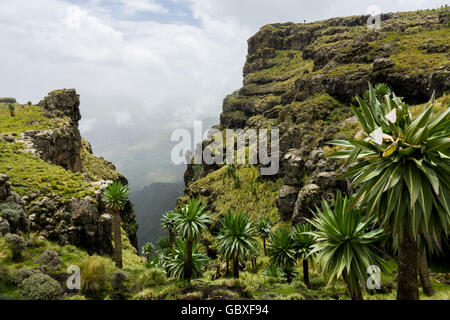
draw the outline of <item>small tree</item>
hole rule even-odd
[[[10,112],[11,117],[14,117],[15,115],[15,106],[13,104],[9,104],[8,107],[8,108]]]
[[[164,229],[168,231],[169,235],[170,243],[170,248],[173,248],[176,232],[176,213],[174,210],[170,210],[164,214],[163,215],[161,219],[161,225]]]
[[[112,212],[113,218],[113,227],[115,247],[114,246],[115,254],[115,263],[117,268],[122,268],[122,251],[121,228],[121,218],[120,213],[124,208],[128,200],[129,190],[128,186],[124,185],[123,186],[121,182],[117,181],[110,185],[104,190],[102,200],[106,206],[106,208]]]
[[[315,241],[314,237],[307,233],[312,231],[310,224],[300,224],[295,226],[291,234],[294,243],[293,245],[295,252],[295,257],[302,260],[303,270],[303,274],[304,282],[307,288],[310,288],[309,273],[309,268],[308,261],[311,257],[310,254],[313,248]]]
[[[160,256],[167,271],[167,274],[179,280],[184,279],[190,281],[191,278],[197,278],[201,276],[207,268],[209,260],[208,256],[204,253],[198,253],[197,242],[194,242],[190,248],[190,267],[186,268],[187,259],[184,258],[188,255],[187,248],[187,241],[183,241],[180,239],[176,239],[173,249],[168,249]],[[191,272],[187,278],[186,271]]]
[[[363,300],[361,284],[367,279],[367,268],[371,265],[376,265],[380,267],[380,270],[384,270],[384,262],[376,255],[377,249],[375,242],[379,240],[383,234],[383,229],[375,229],[371,231],[366,231],[372,227],[375,217],[365,219],[362,211],[350,208],[351,201],[343,196],[338,191],[333,211],[325,200],[322,201],[322,210],[318,209],[313,220],[307,220],[318,230],[305,233],[313,236],[316,240],[309,255],[316,254],[317,261],[322,267],[322,273],[329,278],[329,283],[337,280],[342,277],[347,287],[350,297],[354,300]]]
[[[268,246],[268,254],[272,262],[280,267],[284,273],[287,281],[289,283],[292,281],[293,273],[296,262],[294,246],[294,243],[289,230],[285,228],[282,228],[277,230],[270,235]]]
[[[12,253],[12,260],[15,261],[20,261],[22,258],[22,253],[26,246],[26,243],[24,239],[20,235],[16,234],[7,234],[5,237],[6,240]]]
[[[263,241],[263,245],[264,255],[267,255],[266,248],[266,241],[269,237],[271,232],[272,226],[272,224],[269,218],[268,219],[267,217],[260,220],[257,225],[257,231],[259,236]]]
[[[147,262],[149,262],[151,258],[154,254],[155,252],[155,248],[152,242],[147,242],[142,248],[142,255],[147,258]]]
[[[176,219],[178,235],[186,241],[185,248],[184,247],[185,258],[183,275],[185,280],[190,284],[192,276],[193,264],[192,259],[193,249],[193,245],[197,239],[201,236],[202,233],[208,231],[208,226],[211,222],[207,214],[205,212],[207,207],[199,200],[195,199],[191,199],[181,210],[176,213]]]
[[[218,247],[218,251],[227,259],[231,259],[233,262],[233,275],[235,278],[239,278],[239,262],[249,256],[256,251],[255,244],[255,234],[254,229],[247,215],[242,212],[237,212],[233,213],[229,212],[221,221],[222,228],[219,235],[217,238],[219,242]]]
[[[351,168],[339,178],[353,178],[353,185],[361,185],[354,201],[354,205],[367,207],[367,215],[378,217],[381,224],[393,235],[394,244],[398,245],[398,277],[397,300],[418,300],[419,296],[417,276],[418,236],[422,235],[434,239],[433,243],[437,243],[442,235],[448,235],[450,224],[450,186],[448,178],[450,174],[450,132],[449,117],[450,109],[448,105],[443,112],[433,117],[436,104],[433,97],[419,116],[413,118],[406,104],[394,94],[385,96],[384,101],[380,102],[374,89],[369,84],[369,100],[368,104],[357,96],[360,108],[352,108],[364,131],[364,139],[344,141],[340,140],[329,143],[342,146],[346,149],[335,153],[330,157],[346,159],[348,165],[358,158],[363,159],[360,163]]]

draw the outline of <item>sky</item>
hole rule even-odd
[[[371,6],[376,5],[384,12],[405,11],[439,7],[447,2],[436,0],[350,0],[336,1],[262,0],[11,0],[0,0],[0,75],[0,96],[11,96],[24,103],[30,100],[36,103],[52,90],[62,88],[75,88],[81,97],[81,113],[80,132],[92,143],[94,151],[115,163],[120,171],[132,177],[131,185],[140,187],[148,181],[160,180],[162,176],[179,176],[182,171],[170,169],[170,132],[176,128],[191,128],[195,120],[206,119],[208,123],[218,122],[224,97],[242,86],[242,70],[247,51],[247,39],[265,24],[280,22],[309,22],[339,16],[366,14]]]

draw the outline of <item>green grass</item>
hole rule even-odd
[[[295,50],[278,50],[276,53],[276,57],[267,60],[268,64],[273,66],[250,74],[245,78],[245,82],[249,83],[256,82],[264,82],[283,81],[302,74],[306,71],[312,71],[313,64],[313,60],[303,60],[301,51]]]
[[[387,43],[394,40],[398,40],[396,43],[398,46],[395,53],[390,57],[395,64],[394,66],[394,70],[405,70],[411,73],[417,73],[428,72],[444,66],[448,66],[449,62],[448,53],[426,53],[427,50],[419,49],[420,45],[431,40],[435,42],[435,44],[446,44],[450,43],[450,27],[445,27],[439,30],[421,31],[413,34],[407,33],[389,33],[382,42]]]
[[[7,174],[9,176],[13,191],[17,192],[21,196],[34,192],[49,195],[55,194],[62,202],[76,198],[81,198],[90,195],[94,197],[95,193],[90,183],[85,182],[80,173],[73,173],[57,165],[50,164],[30,154],[23,151],[23,145],[20,143],[12,143],[0,142],[0,172]]]
[[[267,181],[262,182],[258,181],[259,172],[256,167],[241,168],[237,169],[236,173],[242,181],[240,188],[236,188],[232,178],[226,175],[226,165],[224,167],[195,182],[190,185],[190,189],[195,193],[199,192],[201,188],[206,188],[217,195],[215,203],[217,213],[211,218],[217,219],[219,215],[227,213],[228,209],[238,209],[247,213],[252,219],[256,221],[264,217],[269,217],[273,219],[278,219],[278,212],[275,206],[275,200],[278,190],[281,186],[281,180],[277,182]],[[257,191],[258,199],[252,194],[251,183],[254,183]]]
[[[120,176],[115,170],[113,165],[107,161],[101,158],[97,157],[90,153],[87,149],[88,142],[82,138],[81,158],[82,160],[82,171],[88,175],[91,180],[115,180]]]
[[[21,132],[35,130],[43,130],[57,128],[63,126],[64,124],[68,124],[68,118],[48,118],[43,115],[44,109],[38,106],[24,106],[24,107],[16,105],[15,113],[15,117],[11,117],[7,104],[0,104],[0,133],[14,133],[20,134]]]

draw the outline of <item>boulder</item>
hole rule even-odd
[[[285,174],[283,178],[283,183],[286,185],[300,185],[304,176],[305,172],[304,161],[301,152],[301,150],[297,149],[291,149],[283,158],[283,166]]]
[[[278,191],[276,201],[276,205],[280,212],[280,217],[282,221],[287,221],[291,219],[294,209],[295,202],[297,198],[298,192],[298,188],[294,186],[285,185]]]
[[[9,178],[8,176],[4,174],[0,174],[0,201],[4,200],[11,195],[11,183],[9,182]]]
[[[392,68],[394,66],[394,62],[390,59],[384,58],[380,58],[373,61],[373,71],[378,71],[384,69]]]
[[[315,184],[308,184],[303,187],[298,194],[298,196],[295,201],[294,206],[292,218],[292,224],[305,223],[307,218],[311,218],[312,216],[310,209],[314,208],[315,205],[320,205],[321,199],[321,194],[319,186]]]

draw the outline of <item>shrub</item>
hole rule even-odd
[[[262,274],[265,276],[275,278],[279,278],[282,276],[282,272],[278,265],[274,264],[275,263],[271,263],[267,265],[266,266],[264,269]]]
[[[6,234],[5,238],[9,245],[9,247],[12,253],[12,259],[13,261],[17,261],[21,260],[22,256],[22,253],[26,245],[24,238],[16,234]]]
[[[53,270],[57,270],[61,268],[61,259],[56,251],[52,250],[45,250],[41,255],[35,262],[39,263],[40,265]]]
[[[60,295],[61,295],[62,291],[61,287],[58,282],[49,276],[42,273],[35,273],[21,282],[19,286],[20,292],[25,298],[35,300],[45,300],[54,299]]]
[[[165,272],[160,269],[156,268],[151,268],[153,269],[146,270],[137,277],[137,279],[135,287],[137,290],[142,290],[142,289],[164,284],[167,283]]]
[[[106,269],[103,263],[99,257],[92,256],[81,266],[81,291],[86,297],[91,298],[98,299],[104,297],[107,286],[108,276],[106,273]]]
[[[127,278],[126,274],[121,271],[117,271],[113,273],[113,275],[111,281],[114,292],[112,293],[111,294],[111,299],[116,300],[125,300],[128,296],[127,290],[128,292],[128,290],[125,284],[127,280]]]
[[[13,282],[12,276],[9,271],[7,267],[4,265],[0,265],[0,287],[6,286]]]
[[[170,247],[170,238],[168,237],[163,237],[158,240],[158,247],[162,250]]]
[[[40,271],[36,269],[26,268],[21,268],[13,273],[13,282],[18,285],[24,280],[32,276],[33,275],[42,273]]]
[[[127,281],[127,276],[121,271],[117,271],[113,273],[112,280],[111,279],[113,289],[116,290],[124,290],[125,288],[125,281]]]

